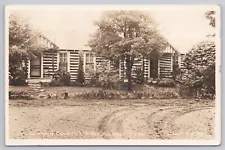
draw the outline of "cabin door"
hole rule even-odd
[[[159,55],[157,51],[153,51],[150,56],[150,78],[156,79],[156,77],[157,79],[159,75],[158,72],[159,71],[158,68],[159,70],[158,66],[159,60],[158,62],[159,58]]]
[[[39,56],[35,58],[33,58],[31,59],[30,64],[30,77],[41,77],[41,57]]]

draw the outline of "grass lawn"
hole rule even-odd
[[[63,86],[61,87],[43,87],[45,90],[46,91],[51,93],[54,92],[52,93],[57,92],[63,92],[68,91],[69,93],[72,92],[87,92],[95,90],[99,90],[101,88],[87,87],[89,88],[85,87],[77,87],[67,86]],[[28,90],[32,88],[28,86],[9,86],[9,90],[16,91],[16,92],[25,91],[25,92],[30,91]]]
[[[101,89],[102,88],[94,87],[83,87],[73,86],[69,86],[53,87],[49,86],[47,87],[43,87],[44,90],[49,93],[62,93],[66,91],[70,93],[77,93],[88,92],[97,91]],[[132,89],[136,91],[141,91],[151,89],[155,91],[156,93],[157,91],[172,92],[170,91],[178,92],[178,89],[176,88],[160,87],[145,87],[141,85],[134,85]],[[26,92],[30,90],[28,89],[32,89],[28,86],[9,86],[9,91],[14,91],[18,92],[22,91]],[[120,90],[109,90],[112,91],[122,91]]]

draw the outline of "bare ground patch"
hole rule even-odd
[[[214,122],[215,114],[214,101],[209,101],[205,100],[201,101],[187,100],[110,100],[92,100],[88,101],[82,100],[71,100],[10,100],[9,105],[9,137],[16,139],[214,139]]]

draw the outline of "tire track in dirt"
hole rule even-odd
[[[162,120],[166,117],[165,116],[169,114],[173,111],[178,109],[180,108],[176,108],[170,107],[168,108],[160,108],[156,111],[149,115],[146,121],[148,125],[148,129],[149,128],[153,131],[152,133],[148,133],[149,140],[150,139],[155,139],[160,138],[161,140],[161,136],[160,131],[163,129],[159,129],[158,126],[159,122],[164,121]]]
[[[164,133],[163,131],[162,137],[165,139],[173,139],[175,135],[173,134],[177,132],[175,126],[176,128],[176,123],[175,125],[174,120],[185,115],[190,113],[203,111],[208,110],[210,110],[214,107],[210,107],[206,106],[205,107],[199,108],[186,108],[184,109],[180,112],[179,113],[175,113],[171,118],[166,118],[165,122],[159,127],[164,128],[166,129]]]
[[[139,106],[128,107],[121,109],[115,111],[104,117],[99,124],[99,125],[98,129],[103,138],[107,139],[114,138],[120,138],[124,139],[124,138],[128,139],[130,138],[129,131],[126,132],[129,134],[125,134],[126,130],[123,129],[126,127],[127,130],[127,128],[131,128],[127,125],[127,126],[124,127],[124,122],[126,118],[130,117],[131,121],[133,118],[136,122],[139,119],[140,120],[144,127],[146,123],[146,125],[148,129],[148,130],[152,130],[151,125],[150,127],[146,121],[149,115],[153,115],[157,112],[161,112],[161,109],[159,108],[155,111],[152,107],[149,107],[149,105],[144,105],[146,106],[137,107]],[[148,132],[146,132],[144,133],[148,135]],[[151,111],[152,109],[154,110],[152,111]],[[143,114],[142,115],[142,116],[139,115]],[[173,108],[168,108],[171,109]],[[144,116],[147,115],[146,117]],[[153,131],[148,131],[151,132]]]
[[[136,121],[142,121],[138,124],[143,124],[143,128],[147,123],[147,128],[145,133],[144,133],[148,139],[171,139],[174,132],[171,126],[173,126],[172,121],[174,119],[178,117],[194,111],[198,111],[212,108],[211,107],[197,108],[175,107],[155,108],[157,109],[153,111],[149,111],[152,109],[151,106],[145,105],[147,106],[135,107],[128,107],[117,110],[107,115],[103,118],[99,124],[98,130],[103,138],[108,139],[114,138],[119,139],[129,139],[131,138],[129,134],[132,132],[127,131],[129,127],[127,122],[124,126],[124,123],[125,120],[129,122],[128,118],[132,120],[133,119],[137,118]],[[142,130],[141,129],[137,127],[136,134],[137,133]],[[134,137],[137,138],[141,138],[138,136]],[[131,125],[136,125],[137,126],[137,124],[133,124]],[[143,114],[142,116],[140,115]]]
[[[124,108],[114,111],[111,113],[105,116],[100,122],[98,128],[98,130],[102,137],[106,139],[114,138],[115,136],[118,137],[123,138],[123,128],[122,130],[121,125],[124,119],[129,115],[133,114],[132,113],[135,109],[135,107],[127,107],[125,108]]]
[[[148,106],[135,109],[135,113],[134,113],[127,118],[123,123],[121,127],[124,128],[126,128],[126,130],[124,130],[126,134],[125,133],[126,137],[124,138],[129,139],[148,139],[154,137],[152,136],[154,132],[152,127],[150,126],[149,125],[148,121],[147,121],[149,117],[150,116],[161,110],[160,110],[161,108],[155,108],[148,105]],[[166,109],[167,108],[162,108],[164,109]]]
[[[172,108],[168,110],[172,110],[169,113],[169,115],[167,114],[163,116],[160,118],[157,116],[158,120],[155,120],[154,123],[154,129],[156,137],[162,139],[171,139],[173,135],[174,131],[175,132],[172,127],[173,126],[172,121],[176,118],[180,116],[184,115],[191,112],[204,110],[208,109],[212,109],[207,107],[205,108],[192,108],[188,109],[186,108],[172,109]],[[152,115],[159,115],[158,112],[156,113],[155,113]],[[154,118],[150,118],[153,116],[150,116],[149,120],[151,120]]]

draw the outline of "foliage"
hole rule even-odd
[[[152,50],[162,50],[166,45],[164,38],[160,35],[156,29],[153,19],[143,12],[135,11],[106,11],[103,15],[102,19],[96,23],[98,28],[96,32],[92,37],[88,44],[96,54],[105,58],[109,60],[114,60],[118,58],[124,58],[126,65],[126,77],[128,80],[128,90],[131,90],[131,72],[133,65],[135,62],[135,58],[139,58],[143,56],[148,56]]]
[[[215,11],[207,11],[205,14],[206,18],[210,21],[209,25],[213,27],[215,27],[216,23],[215,25]]]
[[[96,69],[95,71],[94,68],[87,68],[87,73],[90,79],[87,84],[90,85],[98,87],[107,88],[112,88],[110,89],[117,88],[118,86],[118,82],[119,84],[120,78],[119,80],[118,70],[115,69],[110,67],[109,61],[105,60],[104,59],[101,63],[97,64]]]
[[[64,86],[64,84],[58,79],[52,79],[49,84],[49,86],[57,87],[60,86]]]
[[[20,16],[19,16],[14,13],[12,13],[9,17],[9,45],[12,46],[20,46],[32,37],[32,31],[27,21],[28,20],[26,20]]]
[[[175,83],[174,79],[166,78],[162,79],[160,79],[155,85],[155,86],[160,87],[175,87],[176,85],[176,81]]]
[[[22,68],[20,69],[18,68],[16,69],[15,70],[15,71],[10,74],[10,78],[9,82],[11,82],[8,84],[12,85],[17,86],[23,86],[27,85],[26,80],[27,77],[26,72],[23,71],[26,69]]]
[[[134,71],[135,77],[133,78],[134,82],[140,84],[144,83],[145,79],[144,76],[144,72],[142,68],[138,68],[134,69]]]
[[[70,84],[72,86],[81,86],[85,85],[85,81],[82,85],[78,82],[76,81],[78,80],[72,80]]]
[[[79,65],[77,77],[77,80],[76,80],[79,85],[82,86],[84,85],[85,81],[84,71],[83,64],[83,58],[81,54],[79,57]]]
[[[9,91],[9,99],[24,99],[28,100],[32,99],[31,95],[29,93],[22,91],[18,92],[14,91]]]
[[[39,33],[32,30],[27,20],[21,16],[12,13],[9,18],[9,55],[10,57],[14,55],[14,53],[17,54],[18,59],[22,60],[22,57],[34,57],[41,54],[43,52],[41,51],[47,50],[47,47],[39,43],[36,43],[34,39],[35,39],[35,36],[39,34]]]
[[[104,89],[96,91],[89,92],[77,93],[73,94],[74,98],[84,99],[87,100],[106,99],[106,100],[115,99],[123,100],[128,99],[130,100],[135,99],[175,99],[180,97],[178,93],[173,90],[165,90],[161,89],[161,90],[153,88],[154,89],[133,91],[132,92],[126,91],[118,91],[104,90]]]
[[[70,81],[71,76],[69,72],[65,72],[65,71],[58,70],[53,76],[53,78],[49,85],[52,86],[70,86],[71,84],[71,79]]]
[[[23,68],[23,63],[26,63],[27,59],[36,57],[36,56],[40,55],[43,51],[47,49],[44,45],[39,45],[31,40],[32,38],[35,34],[29,25],[27,20],[26,20],[22,17],[12,13],[9,18],[9,71],[11,74],[10,82],[13,84],[18,84],[14,81],[18,80],[15,78],[24,78],[24,75],[21,73],[18,74],[18,72],[27,72],[26,68],[24,66]],[[17,82],[22,82],[22,79],[19,81]],[[25,79],[24,81],[23,85],[24,83],[25,85]]]
[[[179,77],[178,76],[178,80],[182,82],[181,91],[181,93],[186,94],[190,96],[194,96],[200,98],[213,98],[215,95],[215,43],[212,41],[204,41],[199,44],[193,47],[187,54],[184,61],[184,67],[187,69],[183,69]]]
[[[26,85],[27,72],[26,62],[22,60],[23,56],[22,58],[19,53],[13,53],[15,54],[10,57],[9,58],[9,84],[12,85],[18,86],[25,85]],[[21,59],[19,58],[21,57]]]

